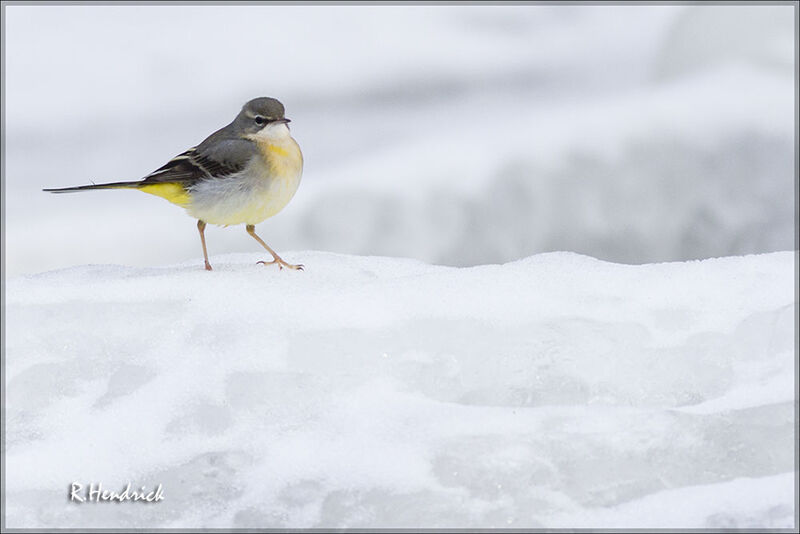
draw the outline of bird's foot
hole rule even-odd
[[[212,271],[213,270],[209,262],[206,261],[205,264],[205,270],[210,271]]]
[[[285,267],[289,269],[296,270],[304,270],[304,266],[301,264],[294,265],[286,262],[279,257],[276,256],[273,260],[268,262],[266,261],[258,261],[257,264],[268,265],[277,264],[281,270]]]

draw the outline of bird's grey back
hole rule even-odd
[[[147,183],[176,181],[189,185],[210,178],[218,178],[233,176],[242,171],[258,152],[255,142],[248,138],[247,134],[255,132],[258,124],[254,122],[254,117],[262,117],[268,120],[284,119],[284,107],[278,100],[268,97],[260,97],[247,102],[232,122],[213,133],[195,147],[178,156],[144,179]]]

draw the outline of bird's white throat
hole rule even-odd
[[[290,138],[290,132],[288,126],[284,123],[272,123],[268,124],[258,132],[252,135],[253,139],[274,142],[279,141],[283,141]]]

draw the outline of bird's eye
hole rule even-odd
[[[266,119],[262,117],[258,116],[254,118],[256,119],[255,120],[256,124],[261,125],[265,123],[266,121]]]

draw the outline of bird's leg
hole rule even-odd
[[[273,257],[273,261],[268,262],[264,261],[260,261],[256,263],[266,265],[277,264],[281,270],[285,267],[296,270],[303,270],[303,265],[301,264],[296,265],[288,264],[277,255],[255,232],[255,225],[247,225],[246,228],[247,232],[267,250]]]
[[[205,263],[205,269],[211,272],[212,268],[209,262],[204,234],[205,226],[206,228],[206,224],[203,220],[198,220],[197,228],[199,232],[203,250]]]

